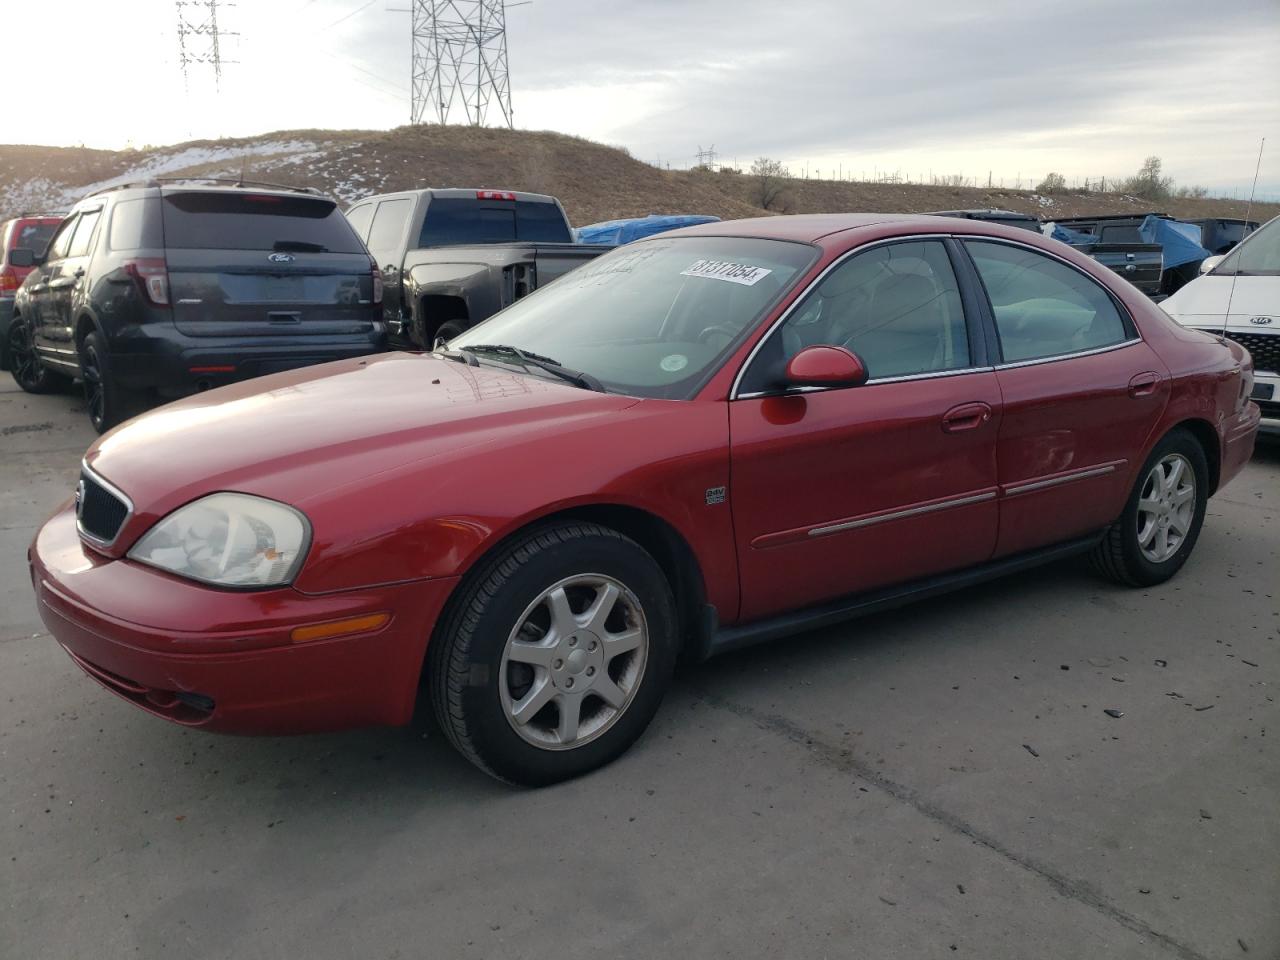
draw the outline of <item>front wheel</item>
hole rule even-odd
[[[433,641],[428,664],[431,698],[441,727],[464,756],[496,778],[527,785],[545,785],[577,776],[614,760],[639,737],[653,717],[669,683],[676,656],[678,634],[673,596],[660,567],[642,547],[613,530],[588,523],[570,523],[537,529],[509,546],[470,579]]]
[[[1095,567],[1108,578],[1128,586],[1150,586],[1166,581],[1178,571],[1190,555],[1202,527],[1208,496],[1208,470],[1204,450],[1194,436],[1182,429],[1174,429],[1158,443],[1143,467],[1120,520],[1109,529],[1092,553]]]
[[[54,392],[66,388],[71,382],[69,378],[50,369],[44,365],[35,349],[32,330],[26,319],[19,315],[14,315],[7,336],[7,353],[8,365],[14,379],[21,388],[28,393],[39,394]]]

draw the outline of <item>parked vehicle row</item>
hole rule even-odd
[[[1239,344],[1184,327],[1097,262],[1049,238],[976,220],[848,215],[744,220],[665,233],[606,253],[427,353],[398,352],[281,373],[188,398],[125,424],[87,451],[77,496],[42,527],[31,549],[32,580],[47,629],[90,677],[146,711],[193,728],[263,734],[403,724],[427,707],[462,755],[498,778],[537,785],[573,777],[618,757],[641,735],[658,708],[678,657],[700,658],[970,584],[1059,557],[1088,552],[1103,575],[1143,588],[1173,577],[1194,549],[1210,497],[1233,479],[1251,455],[1259,421],[1249,354]],[[1237,279],[1270,265],[1267,229],[1235,251]],[[409,266],[420,250],[406,249],[404,273],[456,266],[447,258]],[[471,250],[456,258],[491,276],[502,271]],[[421,242],[421,221],[401,233]]]

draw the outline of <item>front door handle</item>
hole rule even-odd
[[[1153,395],[1160,381],[1160,375],[1151,371],[1136,374],[1128,383],[1128,395],[1133,398],[1139,398]]]
[[[944,414],[942,421],[942,430],[946,433],[954,433],[979,428],[990,420],[992,415],[992,408],[984,402],[970,402],[953,407]]]

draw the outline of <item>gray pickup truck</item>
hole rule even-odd
[[[573,243],[570,225],[561,204],[553,196],[483,189],[423,189],[368,197],[348,208],[346,217],[366,243],[382,274],[384,315],[395,347],[429,350],[439,339],[448,339],[610,248]]]

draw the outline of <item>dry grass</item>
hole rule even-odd
[[[461,127],[416,126],[384,131],[291,130],[237,140],[195,141],[170,147],[120,152],[22,145],[0,146],[0,206],[64,205],[78,197],[77,187],[128,174],[140,164],[194,148],[220,151],[219,159],[171,171],[165,175],[236,175],[318,188],[347,202],[368,194],[427,186],[470,186],[534,191],[559,196],[575,224],[653,213],[709,213],[728,219],[760,215],[748,176],[704,171],[663,171],[633,159],[623,150],[557,133]],[[1030,191],[955,187],[792,180],[786,190],[788,206],[795,212],[920,212],[945,208],[1002,207],[1047,217],[1129,212],[1151,209],[1151,204],[1114,195],[1067,194],[1042,199]],[[1182,199],[1157,205],[1178,216],[1241,216],[1246,206],[1241,200]],[[1262,221],[1280,212],[1280,204],[1258,204],[1253,215]],[[272,143],[288,145],[282,151],[266,154],[255,152]],[[0,217],[17,211],[0,209]]]

